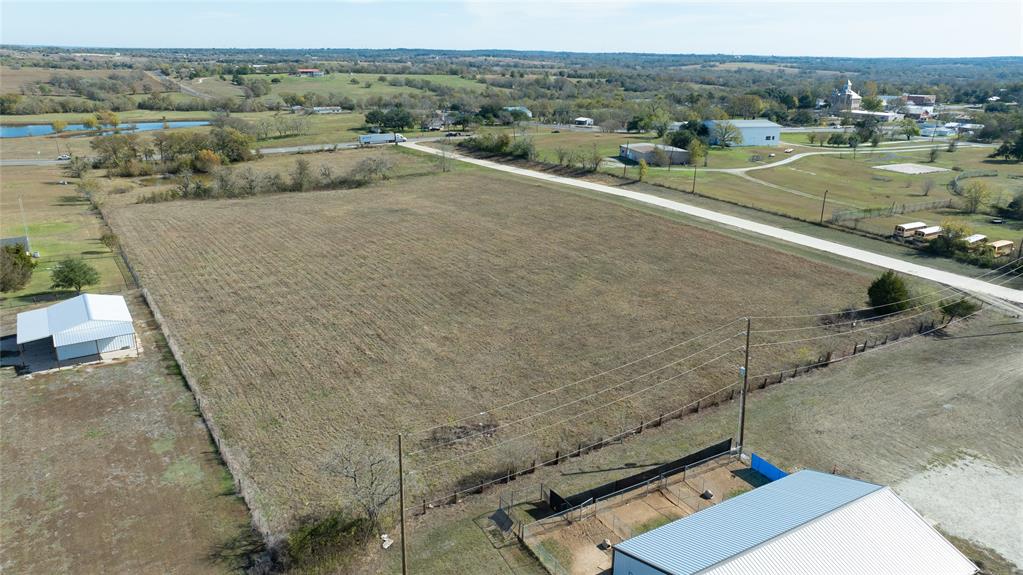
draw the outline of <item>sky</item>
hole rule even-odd
[[[930,57],[1023,56],[1023,0],[972,1],[942,0],[834,1],[798,2],[781,0],[700,2],[680,0],[595,0],[439,1],[339,0],[318,2],[179,0],[175,2],[134,0],[112,2],[29,0],[0,0],[0,43],[9,44],[112,47],[249,48],[403,48],[536,50],[598,52],[708,53],[798,56]]]

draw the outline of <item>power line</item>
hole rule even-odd
[[[751,316],[750,319],[791,319],[821,317],[840,315],[844,313],[855,313],[869,311],[895,304],[904,303],[932,296],[949,290],[958,289],[951,286],[947,286],[938,291],[909,298],[895,302],[891,302],[886,304],[849,310],[845,310],[840,312],[794,315],[758,316]],[[1020,260],[1017,259],[990,270],[972,279],[981,279],[1008,266],[1021,265]],[[1013,269],[1008,272],[998,275],[1001,277],[1009,273],[1013,273],[1018,270]]]
[[[571,401],[540,412],[536,413],[505,423],[493,428],[477,432],[467,436],[450,440],[446,442],[417,450],[408,454],[413,455],[447,446],[455,443],[491,433],[536,417],[548,414],[563,408],[586,400],[592,397],[620,387],[652,374],[676,365],[730,341],[739,335],[743,335],[744,332],[740,332],[685,357],[667,364],[609,387],[588,394]]]
[[[419,434],[455,424],[487,414],[504,409],[551,394],[600,377],[657,356],[717,332],[738,322],[740,318],[736,319],[661,350],[621,365],[567,384],[538,393],[534,395],[491,408],[487,410],[446,423],[418,430],[411,433]]]
[[[864,327],[837,333],[826,334],[821,336],[810,337],[793,340],[784,340],[780,341],[759,343],[751,346],[753,348],[765,347],[779,345],[811,341],[835,337],[839,337],[868,330],[872,330],[899,322],[911,319],[932,312],[929,308],[923,311],[909,316],[896,318],[896,319]]]
[[[800,367],[799,369],[804,369],[833,364],[860,357],[869,353],[881,350],[889,349],[893,346],[936,331],[969,318],[983,311],[981,308],[971,313],[956,319],[949,321],[947,324],[923,331],[897,340],[884,346],[878,347],[848,356],[829,361],[825,361]],[[788,369],[770,373],[766,373],[751,375],[750,378],[770,377],[784,373],[788,373],[792,369]]]
[[[655,422],[664,417],[670,417],[707,399],[738,385],[738,382],[728,385],[713,392],[707,394],[676,409],[662,414],[656,419],[651,419],[641,423],[644,427]],[[452,492],[452,495],[459,495],[471,492],[490,485],[503,481],[506,477],[500,477],[477,485]],[[560,455],[557,457],[536,463],[534,467],[543,467],[561,459]],[[606,442],[603,438],[595,442],[580,447],[579,450],[586,450]],[[425,502],[427,504],[434,504],[446,500],[449,496],[445,496]],[[418,472],[420,470],[413,470],[412,473]]]
[[[700,365],[671,377],[606,403],[597,407],[574,415],[556,422],[541,427],[535,428],[525,433],[476,450],[454,456],[423,468],[418,471],[428,471],[454,461],[461,460],[467,457],[490,450],[513,441],[520,439],[549,428],[557,426],[603,409],[608,406],[636,396],[656,387],[693,372],[743,348],[739,347],[724,353]]]

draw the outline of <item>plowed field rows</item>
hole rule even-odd
[[[111,222],[182,349],[230,455],[257,490],[256,504],[274,531],[286,529],[295,517],[343,502],[343,483],[323,470],[330,453],[352,441],[382,441],[390,448],[395,434],[443,424],[597,373],[661,350],[743,314],[806,313],[862,304],[866,277],[546,185],[472,170],[388,182],[352,191],[281,195],[238,200],[132,205],[112,210]],[[485,418],[488,423],[502,425],[620,383],[721,342],[716,348],[661,371],[540,417],[499,429],[494,437],[483,437],[409,457],[432,488],[511,458],[524,462],[577,442],[611,434],[736,381],[742,325],[735,323],[707,338]],[[763,371],[808,350],[781,346],[758,350],[753,369]],[[731,351],[729,355],[698,371],[629,398],[623,397]],[[525,438],[433,469],[429,465],[533,431]],[[427,434],[411,434],[408,451],[424,448]],[[595,411],[561,426],[551,424],[589,410]],[[826,341],[807,344],[813,353],[828,347]]]

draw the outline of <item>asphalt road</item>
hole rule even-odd
[[[929,280],[976,294],[995,297],[1023,305],[1023,291],[997,285],[970,277],[935,269],[892,257],[879,254],[760,223],[640,192],[635,192],[592,182],[553,175],[479,159],[449,153],[448,157],[484,167],[523,176],[625,198],[669,210],[817,250]],[[441,155],[440,150],[408,142],[401,145],[411,149],[434,155]]]

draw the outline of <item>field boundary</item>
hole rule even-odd
[[[167,343],[168,348],[179,368],[183,378],[195,399],[203,420],[218,450],[219,454],[231,473],[236,488],[245,502],[252,522],[270,547],[281,541],[280,537],[271,537],[266,521],[261,512],[255,505],[255,496],[258,490],[253,486],[241,471],[239,463],[230,450],[223,444],[222,433],[210,415],[207,401],[195,383],[195,379],[183,358],[183,354],[169,329],[159,308],[147,288],[141,286],[141,293]],[[134,276],[134,269],[128,264]]]

